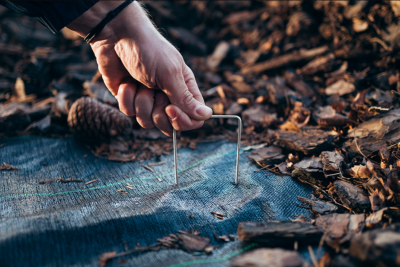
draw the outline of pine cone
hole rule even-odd
[[[68,120],[70,131],[80,138],[94,140],[108,140],[113,137],[125,135],[129,134],[132,129],[132,123],[129,117],[128,117],[112,106],[102,103],[93,98],[87,97],[81,97],[73,103],[69,111]]]

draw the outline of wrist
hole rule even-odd
[[[139,3],[135,1],[122,10],[117,16],[108,23],[105,26],[99,34],[90,42],[92,46],[96,43],[101,43],[105,42],[110,43],[115,43],[119,40],[126,38],[128,33],[131,40],[140,40],[145,38],[152,34],[158,34],[152,23],[145,12],[141,7]],[[68,28],[78,33],[81,37],[85,37],[90,32],[106,17],[108,13],[116,8],[125,1],[100,1],[95,5],[70,24],[69,23]]]
[[[75,32],[82,37],[84,37],[88,34],[106,17],[108,13],[116,8],[125,1],[99,1],[93,6],[76,19],[70,23],[67,27],[68,28]]]

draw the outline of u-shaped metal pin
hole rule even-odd
[[[212,115],[211,118],[217,118],[230,119],[228,118],[237,119],[238,121],[238,130],[237,151],[236,172],[235,181],[235,185],[237,185],[238,184],[239,170],[240,147],[241,136],[242,126],[242,121],[240,117],[235,115]],[[177,157],[177,148],[176,131],[177,130],[173,129],[173,142],[174,158],[175,178],[175,184],[178,184],[178,178]]]

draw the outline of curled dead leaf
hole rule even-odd
[[[354,18],[352,19],[353,23],[353,30],[356,32],[362,32],[368,29],[368,22],[360,19],[358,18]]]
[[[354,172],[352,173],[350,173],[352,177],[356,178],[369,179],[372,177],[372,173],[370,171],[366,166],[361,165],[357,165],[353,167],[350,169]]]

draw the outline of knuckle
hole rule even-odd
[[[149,129],[154,127],[154,125],[153,121],[149,120],[142,119],[138,117],[136,119],[138,123],[139,123],[141,127],[145,129]]]
[[[127,108],[119,103],[119,108],[121,112],[127,116],[134,116],[135,114],[134,110],[132,110],[128,108]]]
[[[129,111],[123,111],[123,113],[127,116],[134,116],[135,114],[135,112]]]
[[[193,125],[189,126],[187,130],[194,130],[199,128],[203,126],[204,125],[204,121],[197,121],[199,122],[195,121],[197,122]]]
[[[185,131],[187,130],[178,123],[174,123],[172,124],[174,129],[177,131]]]
[[[162,123],[162,118],[161,114],[157,113],[158,114],[153,113],[152,118],[153,118],[153,122],[157,125],[160,125],[158,124]]]
[[[194,97],[193,99],[193,97],[192,93],[190,93],[187,89],[186,91],[182,93],[180,100],[180,103],[181,105],[186,107],[192,105]]]
[[[186,73],[190,76],[193,76],[194,78],[194,74],[191,68],[185,64],[185,68],[184,69]]]
[[[181,75],[181,71],[180,67],[175,64],[171,64],[171,66],[169,66],[168,71],[168,75],[174,78],[179,77]]]

